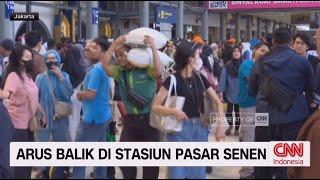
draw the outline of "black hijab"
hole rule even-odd
[[[238,77],[239,72],[239,68],[242,62],[242,56],[240,56],[240,59],[234,59],[233,57],[233,53],[235,49],[239,49],[241,55],[241,50],[239,46],[235,46],[234,48],[233,46],[232,53],[232,59],[228,62],[226,66],[227,70],[227,73],[232,77]]]

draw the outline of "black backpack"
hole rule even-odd
[[[263,61],[259,61],[258,65],[261,75],[263,79],[262,88],[262,93],[266,100],[276,107],[278,111],[284,112],[288,112],[291,108],[295,101],[298,96],[298,93],[290,89],[282,82],[271,74],[267,74],[264,69],[264,66]],[[283,66],[275,71],[274,72],[280,71],[282,68],[286,66],[286,64],[290,62],[292,58],[292,54],[291,56]]]

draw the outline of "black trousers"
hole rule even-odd
[[[29,131],[28,129],[14,129],[13,140],[13,142],[33,142],[34,140],[34,133]],[[17,179],[31,179],[31,175],[32,167],[14,167],[14,178]]]
[[[120,139],[120,142],[159,142],[160,138],[158,130],[154,128],[149,125],[149,119],[148,117],[144,118],[135,118],[128,116],[124,118],[123,128]],[[143,167],[143,179],[158,179],[159,171],[159,167]],[[124,178],[127,179],[136,179],[137,173],[137,168],[135,167],[120,167],[121,170]]]
[[[236,116],[235,125],[235,130],[239,130],[241,121],[240,123],[239,105],[237,104],[233,104],[229,102],[228,102],[227,106],[227,110],[226,117],[228,120],[228,122],[229,126],[233,126],[233,116],[232,114],[234,110],[235,113],[235,118]]]
[[[271,125],[263,127],[258,126],[255,130],[255,142],[259,142],[280,141],[295,141],[297,138],[300,129],[303,124],[304,121],[299,121],[301,122],[296,122],[277,125]],[[255,167],[255,178],[258,179],[270,179],[274,176],[278,179],[287,179],[287,168],[285,167]]]

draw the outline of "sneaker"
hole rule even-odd
[[[239,136],[239,130],[235,130],[234,136]]]
[[[212,167],[206,167],[206,172],[207,174],[211,174],[212,172]]]
[[[225,135],[228,136],[230,135],[232,130],[232,126],[231,126],[225,131]]]
[[[35,177],[37,179],[46,179],[49,177],[46,177],[45,173],[42,171],[41,171],[37,173]]]

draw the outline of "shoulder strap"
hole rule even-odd
[[[28,106],[28,110],[31,117],[32,118],[36,117],[35,116],[33,112],[31,104],[31,100],[28,92],[26,87],[25,86],[24,82],[21,82],[24,89],[27,94],[27,99],[28,103],[27,101]]]
[[[206,91],[206,89],[201,76],[200,73],[197,73],[198,76],[200,80],[203,87],[204,91]]]
[[[175,96],[177,96],[176,85],[176,77],[173,75],[168,76],[170,77],[170,83],[167,96],[165,103],[166,108],[167,107],[169,106],[168,102],[169,104],[169,99],[171,98],[171,94],[173,87],[175,90]]]
[[[123,71],[123,74],[122,74],[125,86],[126,89],[132,89],[129,84],[127,78],[127,71]],[[126,90],[125,92],[128,97],[128,91]]]
[[[52,97],[53,102],[56,103],[57,101],[56,102],[56,97],[55,97],[53,89],[49,76],[47,72],[45,72],[45,75],[48,81],[49,90]]]

